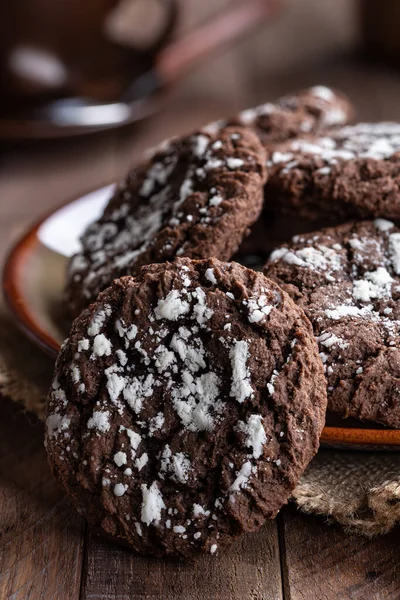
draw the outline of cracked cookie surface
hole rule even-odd
[[[315,135],[307,135],[277,145],[272,149],[267,163],[271,173],[266,188],[266,198],[282,206],[282,210],[314,220],[324,218],[328,225],[356,218],[371,218],[380,217],[396,220],[400,219],[400,123],[361,123],[351,126],[341,127]]]
[[[144,266],[138,276],[119,279],[77,318],[59,356],[49,397],[45,442],[51,469],[72,502],[91,523],[102,527],[106,533],[144,554],[190,556],[202,551],[213,554],[243,532],[256,531],[286,503],[301,474],[317,450],[325,416],[326,396],[323,368],[309,321],[283,290],[262,275],[235,263],[224,263],[214,259],[198,261],[183,258],[171,263]]]
[[[400,231],[393,223],[383,219],[372,221],[354,222],[305,235],[295,236],[292,243],[277,249],[272,253],[264,271],[267,276],[282,286],[305,311],[313,326],[324,365],[328,392],[328,408],[346,417],[351,416],[400,428]]]
[[[66,294],[71,314],[75,316],[116,278],[127,275],[135,275],[143,265],[173,259],[178,255],[198,259],[214,256],[223,260],[229,260],[261,212],[263,199],[263,186],[266,178],[265,151],[256,135],[249,130],[238,127],[225,127],[212,134],[202,132],[167,142],[157,149],[149,160],[131,171],[126,179],[119,185],[101,217],[89,227],[81,239],[82,251],[71,258],[68,268]]]
[[[277,169],[275,158],[281,154],[274,154],[275,148],[284,142],[292,141],[305,135],[318,134],[322,131],[345,125],[353,118],[354,110],[350,102],[342,93],[324,86],[318,85],[282,97],[273,103],[268,103],[243,111],[229,122],[245,125],[255,132],[267,151],[269,163],[268,171],[273,175]],[[311,231],[317,228],[330,225],[329,221],[322,215],[319,223],[317,219],[310,220],[307,214],[301,216],[296,208],[289,210],[288,202],[284,202],[267,182],[265,187],[263,212],[252,228],[250,236],[245,239],[239,249],[240,263],[246,255],[256,255],[257,262],[264,263],[274,246],[290,240],[291,236],[290,231],[294,233]]]
[[[318,85],[281,97],[275,102],[270,102],[243,111],[228,122],[250,127],[258,136],[265,147],[269,150],[276,144],[306,134],[312,134],[325,129],[344,125],[351,120],[354,110],[350,102],[342,93],[324,86]]]

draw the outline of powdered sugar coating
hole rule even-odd
[[[300,138],[292,141],[285,146],[285,155],[279,150],[280,163],[291,163],[286,165],[285,169],[294,169],[298,164],[298,157],[308,155],[320,157],[326,166],[331,166],[343,161],[354,160],[360,158],[370,158],[376,160],[380,160],[389,158],[400,151],[400,123],[384,122],[382,123],[361,123],[351,126],[342,127],[322,136],[308,140]],[[275,152],[271,154],[271,162],[276,164]]]
[[[394,224],[381,218],[374,221],[355,222],[298,237],[292,244],[273,252],[264,272],[284,287],[305,310],[312,323],[319,344],[328,386],[328,405],[330,409],[346,416],[350,415],[398,427],[400,423],[400,378],[400,279],[399,274],[400,232]],[[286,257],[291,254],[295,256],[311,250],[316,250],[322,246],[329,249],[338,268],[327,270],[322,263],[318,265],[300,261],[287,261]]]
[[[334,127],[344,125],[351,119],[353,109],[348,100],[342,94],[323,85],[319,85],[284,96],[273,103],[269,102],[250,109],[244,110],[229,122],[238,123],[253,128],[267,148],[273,147],[277,142],[282,142],[291,138],[295,138],[299,135],[314,133],[329,127]],[[280,158],[276,157],[276,163],[285,158],[283,154]]]
[[[261,415],[255,414],[254,415],[250,415],[246,423],[242,422],[239,422],[238,427],[240,431],[244,432],[246,436],[245,445],[251,448],[255,459],[257,459],[263,454],[263,447],[267,440],[267,436],[262,421]]]
[[[157,482],[153,482],[149,488],[145,483],[141,486],[143,498],[141,512],[141,521],[148,526],[151,524],[157,524],[161,521],[162,512],[166,507],[163,500],[162,495],[158,486]]]
[[[92,415],[89,419],[87,423],[87,429],[94,429],[100,432],[107,432],[110,428],[110,411],[94,411]]]
[[[190,554],[226,545],[242,530],[254,531],[286,501],[294,484],[316,450],[325,407],[325,396],[320,391],[323,374],[308,322],[286,294],[262,276],[239,265],[210,260],[198,261],[179,259],[173,263],[147,266],[137,277],[117,280],[75,321],[71,334],[58,359],[55,382],[49,397],[47,445],[51,466],[72,500],[91,521],[102,526],[109,535],[126,540],[134,549],[155,554]],[[76,383],[71,364],[79,370],[83,389]],[[81,343],[92,326],[90,343]],[[298,368],[305,372],[299,384]],[[301,441],[296,430],[306,431]],[[293,461],[293,443],[296,447],[296,462]],[[289,406],[286,385],[291,389]],[[103,319],[104,306],[110,307]],[[282,472],[292,473],[287,480]]]
[[[213,256],[228,260],[237,249],[249,226],[257,219],[262,207],[262,188],[266,178],[265,152],[254,133],[238,127],[232,128],[220,128],[213,134],[199,132],[162,145],[149,160],[131,171],[126,179],[118,187],[100,219],[90,225],[82,237],[82,251],[71,259],[68,271],[67,295],[74,316],[116,278],[137,273],[142,265],[172,259],[176,256],[190,256],[198,259]],[[96,335],[96,326],[91,335]]]
[[[234,397],[239,403],[243,403],[246,399],[251,397],[253,393],[253,389],[250,383],[250,372],[247,363],[249,356],[249,346],[247,341],[243,340],[239,340],[234,342],[233,346],[230,351],[230,355],[232,368],[232,379],[230,395]]]
[[[303,135],[291,140],[286,140],[272,148],[267,163],[273,172],[267,185],[267,190],[271,198],[279,197],[283,209],[290,210],[295,209],[298,215],[313,219],[325,218],[325,222],[337,223],[352,218],[362,218],[385,217],[397,220],[400,216],[400,178],[399,174],[400,150],[400,123],[390,122],[380,123],[360,123],[323,131],[318,135]]]

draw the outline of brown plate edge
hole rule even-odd
[[[44,331],[36,322],[24,300],[24,297],[19,285],[20,279],[20,270],[24,263],[25,257],[33,252],[35,248],[39,243],[37,233],[41,225],[55,212],[60,209],[56,209],[34,224],[14,245],[8,254],[3,268],[2,279],[3,292],[6,304],[13,316],[22,332],[43,351],[52,358],[56,358],[59,350],[59,345],[55,339]]]
[[[2,283],[6,303],[22,332],[50,357],[55,359],[60,349],[58,342],[38,325],[25,302],[19,286],[19,273],[26,256],[30,254],[39,243],[37,233],[41,225],[56,212],[71,202],[71,199],[48,213],[32,226],[28,230],[14,245],[8,254],[3,268]],[[323,446],[354,448],[361,446],[365,449],[384,446],[391,448],[400,446],[400,430],[364,429],[325,426],[323,430],[320,441]],[[92,190],[82,193],[80,197],[96,190]]]
[[[328,446],[340,446],[341,444],[349,448],[362,446],[368,449],[368,447],[381,446],[400,447],[400,430],[370,429],[338,427],[324,427],[320,440],[321,444]]]

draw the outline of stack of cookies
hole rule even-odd
[[[288,500],[303,471],[317,451],[326,411],[400,427],[400,231],[391,220],[400,220],[400,125],[389,123],[348,125],[354,111],[344,95],[319,86],[244,112],[231,120],[216,122],[187,137],[171,140],[157,149],[119,185],[100,219],[93,223],[82,237],[82,250],[69,263],[66,296],[69,309],[75,320],[58,358],[48,403],[46,443],[51,469],[74,506],[107,535],[141,553],[189,557],[205,551],[213,555],[241,534],[259,530]],[[255,265],[274,247],[261,273],[242,264]]]

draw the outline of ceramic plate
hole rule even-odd
[[[68,258],[79,249],[79,237],[89,223],[100,215],[113,189],[113,184],[96,190],[65,205],[44,218],[27,232],[16,245],[10,253],[5,266],[3,277],[3,285],[7,302],[22,330],[49,355],[55,357],[62,342],[68,334],[68,319],[63,308],[63,291],[66,265]],[[400,449],[400,430],[392,430],[369,426],[354,421],[329,418],[321,438],[323,443],[334,447],[360,449]]]

